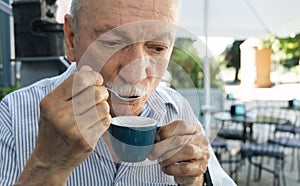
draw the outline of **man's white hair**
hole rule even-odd
[[[79,12],[81,5],[81,0],[72,0],[71,6],[70,9],[70,13],[73,18],[73,23],[74,31],[76,32],[78,31],[79,17]]]

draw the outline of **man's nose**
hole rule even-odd
[[[150,56],[148,56],[145,50],[143,45],[140,43],[136,43],[138,44],[133,44],[129,46],[127,55],[129,55],[126,57],[127,61],[123,63],[127,64],[121,69],[121,70],[119,74],[127,83],[131,84],[135,84],[144,79],[147,77],[147,69],[149,64]]]

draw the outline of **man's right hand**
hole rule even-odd
[[[24,170],[19,179],[19,183],[28,183],[32,178],[36,179],[38,175],[43,179],[45,185],[45,179],[49,180],[49,184],[64,185],[71,171],[78,166],[81,162],[85,160],[93,150],[98,140],[109,127],[111,119],[109,108],[109,104],[107,103],[108,95],[107,89],[103,85],[103,79],[101,75],[87,66],[83,66],[80,70],[76,72],[58,87],[44,98],[40,104],[40,109],[39,132],[35,148]],[[42,176],[40,174],[44,172]]]

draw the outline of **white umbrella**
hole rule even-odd
[[[300,5],[300,0],[220,0],[183,0],[181,3],[181,8],[179,25],[187,29],[196,35],[206,37],[206,45],[207,47],[207,36],[213,36],[232,37],[236,39],[244,39],[251,37],[265,38],[271,33],[281,37],[285,37],[300,32],[300,13],[299,9]],[[210,133],[209,129],[210,117],[210,78],[208,52],[206,47],[205,55],[205,61],[203,69],[205,77],[204,87],[205,91],[205,102],[204,106],[205,118],[205,123],[204,125],[209,136]]]
[[[207,30],[207,36],[219,36],[232,37],[238,39],[244,39],[250,37],[267,37],[270,32],[281,37],[285,37],[291,34],[300,32],[300,13],[299,9],[300,5],[300,0],[182,0],[181,5],[180,20],[179,25],[188,29],[198,35],[204,35]],[[207,8],[205,8],[205,4],[207,1]],[[207,21],[207,27],[205,24]]]

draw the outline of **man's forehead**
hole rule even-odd
[[[135,7],[141,9],[141,10],[145,8],[147,9],[151,9],[156,10],[161,8],[165,8],[169,7],[172,8],[176,8],[178,5],[178,0],[138,0],[140,1],[134,0],[81,0],[81,5],[85,4],[98,5],[98,4],[102,5],[107,4],[113,6],[118,6],[120,5],[124,7]],[[139,5],[143,5],[142,7]]]
[[[91,15],[96,16],[96,15],[105,18],[113,19],[112,14],[116,18],[120,19],[120,20],[128,18],[130,16],[131,19],[136,19],[133,21],[149,19],[150,20],[159,20],[171,22],[177,22],[178,16],[178,0],[120,0],[81,0],[81,7],[84,12]],[[132,20],[123,20],[129,22]]]
[[[171,23],[149,20],[151,21],[141,21],[127,24],[120,26],[116,28],[112,28],[108,31],[102,30],[101,32],[101,27],[98,32],[98,36],[102,35],[104,39],[105,38],[111,38],[116,36],[122,38],[132,41],[138,42],[145,41],[154,41],[154,40],[163,42],[168,43],[172,42],[174,38],[176,30],[176,25]]]

